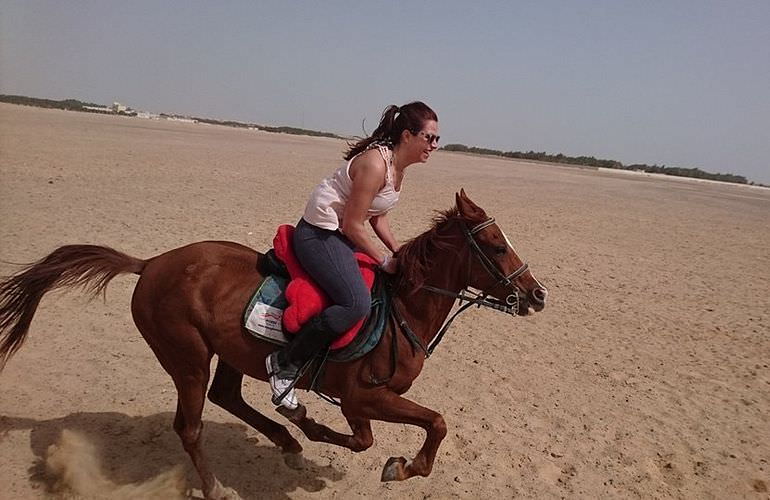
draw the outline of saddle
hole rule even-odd
[[[292,244],[294,229],[293,225],[280,225],[273,241],[274,248],[276,255],[286,266],[291,277],[291,281],[286,288],[286,299],[289,304],[284,312],[283,319],[284,328],[289,332],[296,333],[305,323],[333,304],[323,291],[312,279],[302,267],[294,253]],[[373,284],[377,268],[377,262],[367,255],[356,251],[355,256],[359,266],[363,280],[370,290]],[[365,320],[361,319],[331,344],[331,349],[335,350],[345,346],[353,339]]]
[[[330,305],[331,301],[302,268],[295,256],[291,244],[294,227],[289,225],[281,225],[273,241],[275,247],[266,252],[258,261],[258,269],[265,279],[253,295],[244,312],[244,326],[254,337],[280,345],[288,343],[292,334],[298,331],[304,323]],[[372,304],[369,316],[361,320],[331,344],[328,360],[337,362],[350,361],[361,357],[376,347],[382,337],[390,311],[390,296],[388,292],[388,277],[378,269],[374,260],[362,253],[356,253],[363,279],[371,288]]]

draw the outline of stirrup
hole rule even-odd
[[[290,410],[293,410],[297,408],[299,404],[294,388],[297,382],[299,377],[293,378],[288,386],[280,393],[278,393],[279,388],[276,387],[275,380],[289,380],[278,376],[278,372],[273,369],[272,357],[277,353],[272,353],[265,358],[266,369],[268,376],[268,381],[270,385],[272,393],[271,400],[274,405],[278,406],[282,406]]]

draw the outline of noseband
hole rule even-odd
[[[488,296],[488,292],[482,290],[478,293],[470,291],[467,286],[458,293],[448,290],[423,284],[422,288],[428,291],[458,299],[461,303],[466,302],[446,322],[426,348],[422,344],[405,321],[396,307],[392,308],[396,320],[412,343],[423,350],[427,359],[439,343],[455,318],[472,305],[494,309],[514,316],[518,315],[519,311],[521,290],[513,281],[528,270],[528,264],[525,263],[513,272],[507,275],[503,274],[500,270],[482,250],[474,236],[487,227],[495,223],[495,219],[491,217],[469,229],[463,222],[462,227],[466,240],[471,250],[469,259],[475,256],[486,270],[496,282],[492,285],[492,289],[499,285],[503,285],[509,289],[510,293],[504,301]],[[468,267],[468,283],[470,280],[470,261]]]

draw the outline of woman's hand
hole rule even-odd
[[[389,274],[395,274],[397,271],[397,258],[393,256],[385,255],[380,263],[379,267],[384,271]]]

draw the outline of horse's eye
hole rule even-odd
[[[506,253],[507,249],[507,247],[505,246],[496,246],[494,250],[497,255],[502,255]]]

